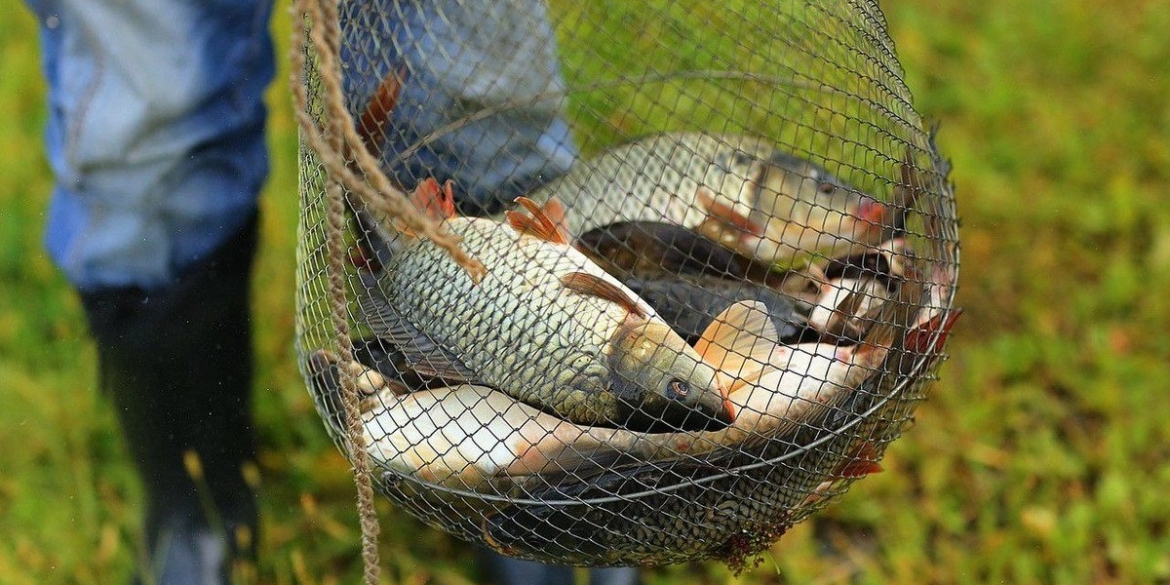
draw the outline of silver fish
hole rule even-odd
[[[529,196],[539,202],[557,196],[567,205],[566,228],[576,235],[618,221],[649,221],[668,222],[697,230],[736,251],[781,268],[799,267],[813,256],[834,257],[883,240],[883,224],[891,209],[870,196],[864,195],[815,164],[782,151],[765,139],[748,136],[685,132],[654,135],[612,148],[591,159],[578,163],[570,172],[535,191]]]
[[[445,222],[446,229],[461,238],[464,249],[487,266],[487,273],[478,283],[428,240],[407,242],[382,272],[367,275],[365,290],[359,291],[359,305],[373,332],[399,346],[420,374],[494,387],[526,403],[578,423],[617,426],[638,430],[720,428],[733,419],[715,371],[639,297],[567,243],[549,218],[529,202],[534,218],[511,214],[508,224],[489,219],[456,217]]]
[[[364,394],[377,394],[367,405],[363,417],[368,452],[374,461],[401,477],[455,489],[497,491],[515,484],[531,486],[538,477],[589,473],[619,460],[654,461],[682,455],[697,455],[740,442],[750,435],[782,433],[808,420],[873,371],[885,355],[882,347],[865,345],[847,349],[826,344],[776,345],[774,328],[762,302],[743,302],[734,304],[709,327],[700,343],[714,346],[710,352],[720,358],[720,365],[736,372],[729,399],[740,414],[730,426],[718,431],[647,433],[575,424],[544,412],[487,387],[466,384],[404,393],[375,371],[351,362],[346,364]],[[333,405],[328,412],[340,413],[340,382],[322,377],[315,394]],[[335,357],[320,351],[309,361],[316,374],[339,366]],[[342,433],[342,421],[331,418],[336,433]]]
[[[828,412],[821,423],[805,425],[799,433],[780,440],[763,440],[735,449],[722,449],[704,458],[679,458],[664,462],[621,464],[587,478],[566,477],[555,486],[528,494],[528,502],[512,504],[488,515],[481,528],[481,537],[498,552],[535,559],[594,565],[631,565],[647,562],[666,563],[715,558],[738,564],[767,548],[827,494],[825,480],[831,476],[852,479],[879,469],[873,445],[856,442],[860,433],[841,433]],[[907,381],[898,365],[937,346],[934,341],[945,337],[954,319],[941,316],[920,323],[908,331],[900,327],[879,371],[863,382],[867,392],[879,397]],[[849,416],[858,416],[862,411],[850,409]],[[846,409],[844,403],[832,410]]]
[[[808,317],[808,326],[830,337],[853,339],[858,339],[875,318],[885,303],[891,301],[897,293],[897,282],[905,277],[908,258],[905,238],[898,237],[887,241],[862,255],[834,260],[826,269],[827,282],[821,284],[819,294]]]

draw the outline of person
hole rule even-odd
[[[166,585],[227,582],[233,562],[255,558],[257,537],[257,502],[243,471],[257,452],[251,412],[252,358],[248,292],[257,239],[258,195],[269,169],[264,133],[267,112],[261,98],[274,74],[273,46],[268,27],[273,4],[268,0],[191,2],[171,0],[25,0],[39,20],[43,68],[48,84],[49,119],[44,139],[55,182],[48,213],[45,245],[52,259],[78,291],[98,351],[100,386],[111,400],[146,494],[144,525],[146,558],[137,579]],[[365,71],[373,75],[347,75],[347,93],[362,97],[365,83],[384,74],[358,50],[363,35],[385,34],[410,71],[381,156],[403,184],[428,176],[455,180],[467,196],[460,207],[484,210],[566,170],[577,154],[555,104],[537,100],[482,123],[461,124],[435,141],[427,138],[483,105],[506,104],[519,93],[562,88],[544,7],[539,0],[512,0],[469,8],[456,1],[389,3],[355,3],[354,17],[345,22],[348,72]],[[570,569],[511,560],[484,552],[490,575],[499,583],[571,583]],[[594,585],[636,582],[638,574],[630,568],[592,571]]]

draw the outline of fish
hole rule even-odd
[[[403,392],[385,376],[371,368],[352,362],[341,365],[333,354],[320,350],[310,358],[310,369],[318,381],[315,395],[328,403],[334,432],[341,435],[345,428],[340,414],[341,389],[336,369],[347,367],[365,396],[376,395],[362,410],[367,446],[371,459],[400,476],[453,489],[497,491],[513,485],[531,486],[538,477],[586,473],[622,461],[651,461],[708,453],[720,447],[733,446],[751,434],[777,433],[800,424],[863,378],[884,357],[880,347],[837,348],[828,344],[776,345],[774,328],[761,302],[741,302],[734,305],[709,326],[700,343],[720,345],[720,367],[737,370],[736,389],[728,397],[739,413],[732,425],[717,431],[650,433],[576,424],[534,408],[490,387],[467,384]],[[772,360],[758,368],[744,367],[753,359]]]
[[[777,273],[768,266],[736,253],[685,227],[663,222],[638,221],[612,224],[592,230],[574,239],[574,246],[650,304],[669,325],[690,343],[694,343],[708,323],[732,302],[740,300],[759,300],[768,305],[782,340],[790,340],[801,334],[804,324],[796,309],[807,312],[817,289],[809,290],[810,281],[795,273]]]
[[[859,339],[865,330],[873,321],[884,304],[892,300],[897,292],[899,283],[906,275],[908,252],[905,238],[896,237],[860,255],[832,260],[824,270],[826,280],[820,287],[819,295],[814,303],[807,320],[808,326],[831,338],[848,339]]]
[[[384,378],[386,386],[391,387],[398,393],[405,393],[430,388],[453,385],[452,381],[429,375],[422,375],[413,368],[402,351],[386,340],[375,337],[353,339],[354,357],[359,363],[373,370]]]
[[[400,395],[383,393],[381,401],[362,413],[368,454],[375,463],[402,477],[444,488],[488,492],[498,491],[504,480],[513,483],[544,475],[560,475],[600,469],[620,456],[607,446],[610,435],[630,432],[619,429],[578,425],[531,407],[501,392],[480,385],[461,384],[454,386],[433,388]],[[557,457],[543,457],[539,445],[572,444],[576,449],[545,449]]]
[[[873,197],[862,193],[816,164],[783,151],[764,138],[742,135],[678,132],[653,135],[611,148],[594,157],[576,164],[567,174],[544,185],[527,196],[539,202],[557,196],[566,206],[566,227],[576,235],[616,222],[645,221],[667,222],[694,229],[736,252],[781,269],[800,268],[814,256],[835,257],[884,240],[886,218],[894,211]]]
[[[391,381],[392,377],[385,376],[375,369],[355,361],[342,362],[334,352],[324,349],[319,349],[305,356],[302,369],[305,373],[315,405],[330,434],[345,453],[347,446],[344,400],[341,387],[341,370],[345,370],[354,383],[359,395],[359,409],[369,409],[385,393],[392,395],[400,391]]]
[[[761,553],[832,494],[825,482],[843,477],[851,480],[879,470],[877,447],[861,442],[866,456],[859,462],[858,434],[841,425],[816,424],[810,420],[798,433],[775,440],[758,440],[734,449],[720,449],[703,458],[682,457],[664,461],[619,464],[584,478],[566,477],[548,487],[527,493],[525,500],[491,510],[480,523],[480,537],[496,552],[533,558],[557,559],[572,564],[609,565],[655,564],[717,559],[741,566],[746,558]],[[934,340],[944,338],[954,319],[932,318],[912,326],[891,318],[882,322],[895,323],[894,345],[887,350],[884,363],[861,384],[876,393],[888,393],[910,381],[897,366],[907,356],[938,347]],[[825,411],[821,420],[835,422],[834,412]]]
[[[365,445],[373,463],[396,477],[392,484],[406,478],[444,488],[492,492],[542,474],[558,474],[598,469],[618,458],[618,452],[607,447],[611,437],[630,431],[577,425],[539,410],[491,388],[470,384],[427,388],[403,393],[375,370],[359,362],[342,362],[335,353],[321,348],[308,356],[306,368],[328,429],[338,438],[346,435],[340,374],[343,368],[350,374],[363,398],[360,405]],[[553,445],[575,445],[575,450],[553,449]],[[543,451],[557,457],[541,457]]]
[[[632,291],[572,247],[546,208],[557,214],[555,205],[543,208],[530,201],[523,202],[532,216],[511,212],[506,223],[486,218],[454,217],[449,185],[446,194],[429,189],[419,195],[448,200],[437,205],[449,215],[443,228],[461,238],[465,250],[489,268],[478,282],[429,241],[417,239],[407,243],[381,271],[365,273],[358,291],[358,310],[374,334],[398,346],[419,374],[496,388],[523,402],[576,423],[620,427],[635,430],[693,430],[724,427],[735,419],[716,371]]]
[[[776,331],[765,304],[757,301],[740,301],[732,305],[708,326],[695,348],[713,361],[730,381],[728,399],[736,413],[735,420],[725,428],[714,430],[650,433],[622,431],[605,435],[601,445],[592,443],[600,436],[595,433],[578,433],[586,442],[547,441],[533,446],[529,453],[544,465],[545,460],[559,460],[561,451],[570,454],[569,460],[581,453],[592,453],[595,459],[615,460],[661,461],[679,457],[693,457],[736,445],[754,436],[780,437],[816,418],[874,373],[885,359],[893,334],[890,328],[876,329],[866,341],[851,347],[817,342],[788,345],[778,343]]]
[[[676,224],[659,221],[622,221],[595,228],[576,237],[573,245],[607,271],[624,281],[628,279],[655,279],[667,275],[715,276],[735,280],[742,280],[767,286],[780,287],[782,275],[771,270],[771,266],[741,255],[690,229]]]
[[[797,302],[790,297],[765,286],[745,281],[738,281],[712,276],[696,276],[663,274],[656,278],[626,280],[622,282],[654,308],[667,324],[692,345],[699,340],[707,324],[711,323],[722,311],[737,301],[758,301],[765,307],[775,329],[779,341],[793,340],[803,336],[807,320],[797,312]]]

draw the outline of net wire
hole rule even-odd
[[[663,564],[715,558],[740,566],[867,474],[878,472],[885,447],[908,428],[941,359],[957,311],[952,305],[959,264],[957,224],[948,167],[916,112],[882,14],[874,2],[589,2],[514,0],[483,3],[376,1],[339,4],[340,60],[346,111],[384,172],[489,272],[477,281],[440,249],[350,191],[344,277],[350,338],[340,345],[331,306],[326,187],[331,180],[319,154],[302,142],[296,344],[302,372],[331,437],[348,454],[342,387],[347,375],[362,395],[362,426],[375,489],[413,515],[458,537],[510,555],[547,562],[592,566]],[[319,60],[309,49],[303,74],[309,117],[328,129]]]

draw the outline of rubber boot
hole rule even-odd
[[[574,569],[570,567],[550,565],[507,557],[486,549],[479,549],[478,561],[488,572],[489,583],[496,585],[572,585],[575,581]],[[589,568],[589,585],[638,585],[640,581],[639,570],[631,567],[615,567],[611,568]]]
[[[231,573],[254,561],[257,523],[256,497],[242,474],[244,463],[254,459],[255,447],[251,416],[252,357],[248,299],[251,263],[256,245],[256,218],[209,257],[186,271],[174,284],[162,290],[121,288],[82,293],[82,300],[98,350],[101,386],[111,399],[146,493],[145,545],[135,582],[162,585],[209,585],[229,582]]]

